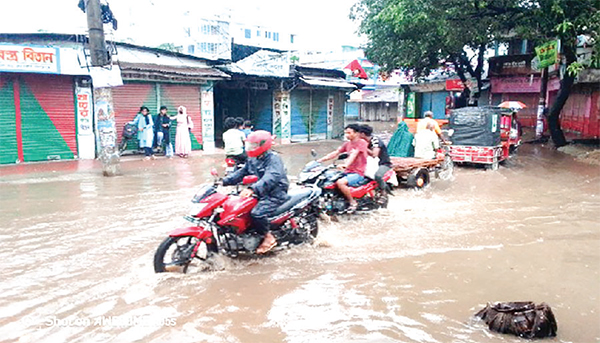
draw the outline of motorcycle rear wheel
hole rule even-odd
[[[189,266],[193,259],[191,255],[199,239],[193,236],[180,236],[176,237],[167,237],[159,246],[154,256],[154,269],[156,273],[169,272],[176,272],[187,273]],[[195,257],[205,261],[211,252],[211,247],[207,246],[205,242],[201,242]]]

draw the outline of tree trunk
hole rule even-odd
[[[551,107],[548,116],[548,124],[551,137],[553,144],[557,147],[561,147],[567,145],[566,139],[560,125],[560,114],[570,94],[575,77],[566,72],[560,83],[560,88],[556,98]],[[576,57],[571,46],[565,46],[564,51],[567,66],[576,61]]]

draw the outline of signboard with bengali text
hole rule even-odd
[[[202,128],[202,140],[203,150],[206,152],[214,152],[215,147],[214,124],[214,98],[213,85],[210,81],[208,84],[201,87],[201,106]]]
[[[274,92],[273,113],[273,134],[279,136],[282,144],[287,144],[291,143],[291,126],[290,97],[290,92]]]
[[[90,88],[83,88],[77,87],[77,92],[76,96],[77,102],[77,131],[78,135],[94,135],[93,129],[92,102],[92,93]]]
[[[0,71],[15,72],[48,73],[60,74],[59,61],[59,49],[55,48],[44,47],[23,45],[14,45],[0,44]]]

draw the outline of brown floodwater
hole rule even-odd
[[[426,190],[397,189],[388,209],[321,222],[318,244],[283,250],[269,257],[220,260],[223,270],[207,272],[192,268],[188,274],[154,274],[152,262],[154,251],[170,230],[187,224],[182,218],[197,186],[209,179],[209,169],[215,165],[222,171],[223,155],[196,155],[187,160],[162,158],[145,162],[134,156],[123,159],[120,176],[103,178],[98,162],[59,162],[0,167],[0,260],[0,342],[221,342],[523,342],[519,338],[490,332],[483,324],[471,317],[488,302],[526,300],[549,303],[558,321],[558,336],[549,342],[600,342],[600,168],[573,161],[572,157],[540,146],[524,145],[515,158],[495,172],[468,166],[457,168],[451,181],[434,180]],[[340,143],[325,142],[279,148],[291,175],[295,175],[310,158],[308,152],[313,147],[322,155]]]

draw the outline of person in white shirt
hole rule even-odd
[[[246,159],[246,154],[244,150],[244,143],[247,136],[239,129],[235,118],[230,117],[226,119],[224,124],[227,131],[224,132],[222,136],[224,144],[224,148],[225,152],[227,158],[232,158],[237,164],[241,164],[245,163]]]
[[[435,127],[432,123],[428,123],[425,130],[420,131],[416,133],[413,143],[415,147],[415,152],[414,154],[415,158],[434,159],[436,158],[437,149],[439,149],[440,145],[439,138],[435,131]]]

